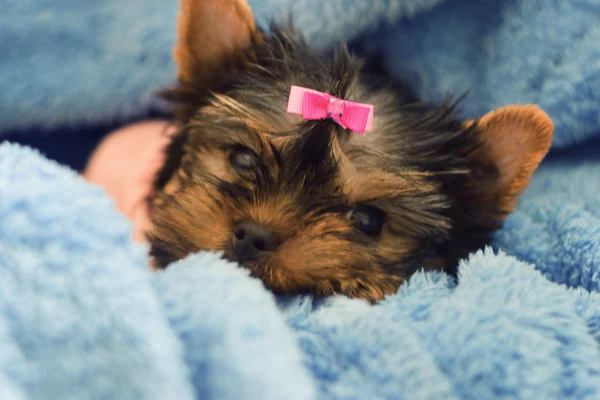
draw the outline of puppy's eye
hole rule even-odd
[[[253,168],[256,164],[257,158],[255,153],[251,150],[247,148],[243,147],[235,148],[231,151],[229,158],[230,163],[233,168],[237,170],[248,170]]]
[[[379,209],[371,206],[363,205],[351,211],[347,215],[348,218],[357,229],[368,235],[375,236],[379,235],[382,231],[385,220],[385,213]]]

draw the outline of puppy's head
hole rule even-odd
[[[242,0],[181,0],[178,43],[174,53],[179,69],[179,86],[167,91],[164,96],[175,103],[179,129],[168,148],[166,161],[156,180],[155,193],[150,200],[153,229],[147,233],[155,261],[160,267],[199,250],[223,251],[226,257],[243,265],[275,292],[289,294],[308,292],[323,295],[338,293],[375,301],[395,291],[403,280],[418,269],[442,268],[451,272],[460,258],[488,243],[489,235],[511,209],[551,144],[553,125],[547,116],[535,106],[507,106],[474,121],[458,121],[452,102],[438,107],[404,104],[397,86],[362,74],[361,65],[343,47],[330,59],[315,54],[295,33],[275,29],[267,35],[256,29],[250,7]],[[374,130],[363,135],[352,133],[330,120],[308,121],[285,112],[291,85],[307,87],[344,99],[375,105]]]

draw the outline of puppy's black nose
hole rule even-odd
[[[240,263],[251,261],[266,253],[274,251],[279,246],[280,242],[279,238],[273,230],[263,225],[250,221],[244,221],[237,226],[233,232],[232,244],[233,250],[236,260]]]

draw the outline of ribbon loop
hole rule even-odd
[[[323,93],[312,89],[296,86],[291,86],[287,112],[291,114],[296,114],[301,115],[306,120],[318,120],[328,118],[333,120],[344,128],[355,132],[361,134],[372,129],[374,109],[373,105],[353,102],[337,98],[327,93]]]

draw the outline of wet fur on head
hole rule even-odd
[[[507,106],[474,121],[460,121],[452,100],[435,107],[411,102],[402,86],[388,77],[368,73],[343,45],[329,58],[315,53],[294,30],[274,27],[268,35],[256,29],[248,5],[241,0],[219,1],[183,0],[179,20],[179,41],[174,53],[179,66],[180,85],[166,91],[163,96],[174,103],[180,128],[166,151],[167,158],[155,181],[155,193],[150,200],[153,229],[147,233],[156,263],[160,268],[197,250],[223,250],[226,258],[240,260],[235,248],[236,228],[249,221],[266,229],[273,247],[242,264],[276,293],[292,294],[308,292],[323,296],[338,293],[375,301],[395,292],[400,284],[418,269],[442,269],[453,273],[459,259],[488,243],[490,234],[513,208],[518,197],[549,148],[553,129],[550,119],[535,106]],[[375,105],[374,130],[361,136],[348,131],[330,120],[306,121],[285,112],[291,85],[304,86],[345,99]],[[253,161],[251,168],[239,170],[234,162],[239,154]],[[230,25],[200,23],[210,18],[230,21]],[[363,229],[372,216],[380,229]]]

